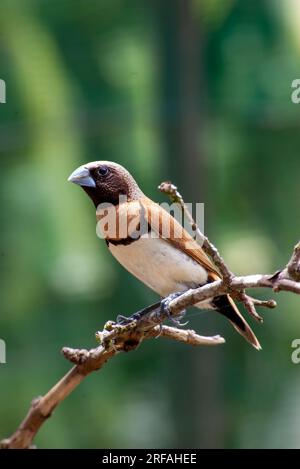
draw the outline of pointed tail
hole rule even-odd
[[[232,298],[228,295],[224,295],[213,298],[213,304],[217,311],[223,315],[228,318],[234,327],[252,346],[258,350],[262,350],[260,344],[258,340],[250,327],[239,311],[235,303]]]

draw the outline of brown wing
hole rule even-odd
[[[171,215],[158,205],[147,199],[143,199],[140,201],[142,209],[141,216],[146,216],[151,228],[161,237],[183,251],[202,266],[209,272],[209,276],[213,281],[221,278],[219,273],[201,247],[177,221]],[[261,347],[254,333],[239,311],[230,295],[223,295],[213,299],[217,311],[228,318],[238,332],[259,351]]]
[[[152,230],[158,234],[162,238],[184,252],[207,270],[211,275],[211,277],[215,279],[220,278],[220,275],[210,260],[201,247],[181,225],[179,222],[164,209],[147,198],[142,198],[140,202],[142,209],[143,215],[151,226]]]

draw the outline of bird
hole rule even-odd
[[[94,161],[80,166],[69,176],[68,181],[79,185],[92,201],[96,209],[97,233],[104,238],[110,252],[125,269],[151,289],[163,297],[184,292],[192,288],[196,288],[221,278],[220,273],[199,244],[172,215],[145,195],[129,171],[119,164],[111,161]],[[195,306],[201,309],[215,310],[227,318],[238,332],[257,350],[261,349],[260,343],[249,325],[240,312],[230,294],[222,294],[208,300],[197,303]]]

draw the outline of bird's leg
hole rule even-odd
[[[128,317],[122,315],[118,315],[116,321],[117,319],[117,323],[122,324],[127,324],[135,320],[139,320],[140,319],[147,314],[152,312],[153,311],[154,311],[161,306],[161,301],[158,302],[153,304],[136,312],[132,316]]]
[[[169,307],[171,301],[179,296],[184,292],[178,292],[169,295],[168,297],[164,298],[160,301],[149,306],[143,309],[138,311],[131,316],[127,317],[123,315],[118,315],[116,320],[118,324],[123,325],[128,324],[131,322],[139,320],[146,315],[157,310],[156,314],[159,318],[160,313],[166,315],[168,319],[178,326],[185,326],[188,322],[184,323],[180,323],[180,320],[185,316],[186,312],[184,309],[176,318],[172,317]]]
[[[186,312],[186,310],[181,311],[180,315],[179,315],[175,318],[171,315],[170,308],[170,303],[176,298],[181,295],[182,295],[183,292],[177,292],[171,294],[167,297],[165,298],[161,301],[160,312],[167,315],[168,319],[172,322],[177,326],[184,326],[188,324],[188,321],[184,323],[180,322],[183,317],[185,316]]]

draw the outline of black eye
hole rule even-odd
[[[107,166],[100,166],[98,170],[98,174],[102,176],[104,176],[108,174],[109,170]]]

